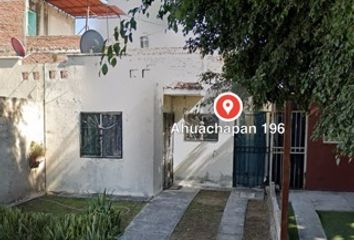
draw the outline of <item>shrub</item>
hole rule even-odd
[[[77,215],[73,214],[68,214],[63,217],[54,216],[53,214],[33,212],[24,212],[19,209],[13,208],[8,208],[0,207],[0,240],[36,240],[38,239],[49,240],[106,240],[115,239],[121,231],[120,226],[121,221],[120,212],[115,210],[111,206],[111,202],[104,193],[99,195],[95,200],[91,202],[86,213]]]
[[[42,144],[38,144],[38,143],[32,141],[30,146],[30,150],[28,158],[30,168],[36,168],[38,167],[40,162],[39,163],[38,158],[45,156],[45,150]]]

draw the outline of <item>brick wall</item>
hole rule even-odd
[[[75,52],[79,51],[80,36],[74,35],[70,36],[45,36],[27,37],[26,46],[28,52],[50,52],[54,51],[59,52]]]
[[[74,36],[46,36],[26,37],[26,43],[27,57],[23,60],[23,64],[48,63],[52,63],[65,61],[66,59],[65,55],[69,53],[76,53],[80,52],[79,48],[80,40],[80,36],[72,35]]]
[[[12,48],[10,41],[11,37],[15,37],[23,41],[24,39],[24,30],[23,26],[25,14],[25,0],[0,0],[0,55],[13,55],[15,54]]]
[[[37,36],[33,37],[25,36],[25,30],[24,26],[25,20],[25,0],[0,0],[0,56],[11,56],[15,55],[10,41],[12,37],[16,37],[25,45],[27,53],[38,52],[79,52],[79,47],[80,37],[75,35],[71,36]]]

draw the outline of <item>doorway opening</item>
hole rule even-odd
[[[171,132],[175,119],[174,113],[163,113],[163,139],[164,143],[163,154],[163,189],[167,189],[171,187],[173,184],[173,179],[174,181],[173,174],[173,140]]]
[[[283,135],[278,133],[274,134],[264,134],[262,130],[262,124],[267,123],[274,123],[278,124],[284,122],[283,112],[256,112],[252,113],[244,114],[238,120],[240,125],[255,125],[258,130],[256,134],[238,134],[234,136],[234,146],[233,187],[260,187],[263,183],[266,177],[280,186],[281,182],[281,174],[283,154]],[[291,158],[290,181],[290,188],[295,189],[301,189],[304,187],[306,162],[306,113],[303,111],[293,111],[291,121],[292,125],[291,138]]]
[[[163,163],[163,188],[167,189],[179,187],[174,185],[178,179],[175,179],[175,170],[179,163],[177,158],[177,162],[175,162],[175,158],[176,154],[174,150],[174,144],[180,144],[180,142],[176,143],[176,135],[172,133],[172,128],[176,122],[176,124],[181,124],[184,120],[185,114],[190,112],[196,105],[202,97],[194,92],[193,90],[184,90],[182,95],[181,89],[168,89],[167,93],[163,97]]]

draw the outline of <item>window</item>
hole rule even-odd
[[[35,11],[29,10],[27,12],[27,35],[30,36],[36,36],[37,34],[37,13]]]
[[[81,113],[80,119],[81,129],[80,155],[83,157],[108,158],[122,158],[122,113]]]
[[[148,76],[149,75],[150,69],[142,69],[142,78],[144,78]]]
[[[131,69],[129,70],[130,78],[137,78],[138,77],[139,71],[138,69]]]
[[[218,124],[218,119],[215,115],[211,114],[185,114],[184,119],[185,123],[184,136],[185,141],[218,141],[218,135],[217,131],[214,126]],[[211,128],[209,127],[211,131],[207,131],[209,125]]]
[[[140,42],[141,48],[148,48],[149,46],[149,40],[148,36],[141,36],[140,38]]]
[[[27,19],[27,36],[37,36],[38,34],[37,25],[38,27],[38,21],[37,23],[38,17],[37,12],[40,11],[38,3],[38,1],[34,0],[28,0]]]

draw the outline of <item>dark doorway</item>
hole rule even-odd
[[[163,188],[166,189],[170,188],[173,184],[173,144],[171,134],[171,130],[173,126],[175,117],[174,118],[174,113],[163,113],[163,133],[164,139],[163,160]]]
[[[256,126],[256,133],[240,134],[235,134],[234,139],[234,163],[233,186],[235,187],[239,186],[246,187],[254,187],[261,186],[264,180],[265,172],[265,164],[268,153],[269,153],[267,145],[267,136],[264,132],[262,126],[267,120],[267,112],[255,112],[257,113],[243,114],[239,119],[238,126]]]
[[[276,124],[283,123],[283,112],[277,112],[273,113],[269,112],[258,112],[254,113],[244,114],[240,117],[238,125],[244,125],[248,126],[254,124],[257,129],[257,134],[239,134],[234,136],[234,163],[233,186],[254,187],[261,186],[266,175],[274,182],[281,187],[281,174],[283,155],[283,135],[279,134],[264,134],[262,125],[267,122]],[[292,120],[291,151],[290,188],[295,189],[302,189],[304,185],[304,177],[306,146],[306,112],[295,109],[292,113]]]

